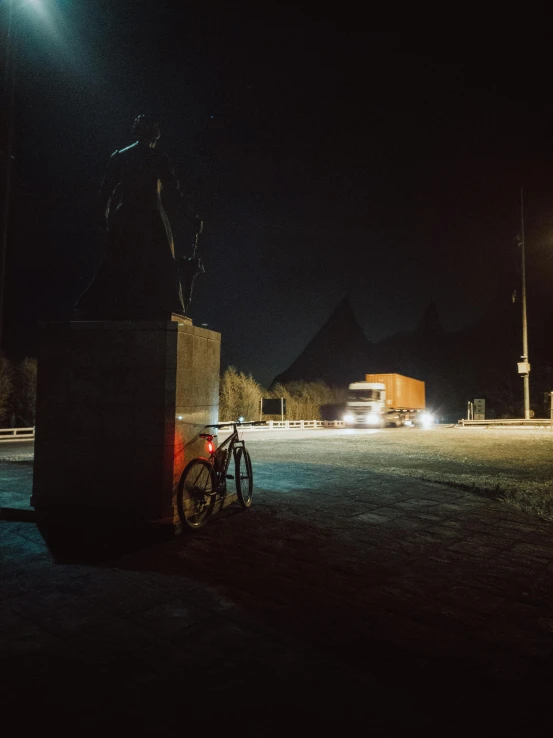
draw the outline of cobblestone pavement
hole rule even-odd
[[[97,735],[99,730],[177,736],[193,726],[208,735],[235,729],[248,736],[305,735],[306,731],[361,730],[368,735],[434,734],[439,735],[550,735],[553,628],[553,525],[474,494],[439,484],[352,465],[334,465],[324,450],[309,449],[309,461],[291,458],[285,445],[272,442],[251,441],[257,489],[252,510],[227,509],[195,535],[163,540],[128,538],[124,553],[105,551],[102,561],[54,560],[34,522],[0,519],[0,693],[5,704],[3,721],[16,720],[19,735],[37,721],[62,733]]]

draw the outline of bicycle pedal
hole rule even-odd
[[[234,479],[234,476],[233,475],[225,475],[227,476],[224,478],[228,479],[232,479],[230,480]]]

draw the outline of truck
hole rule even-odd
[[[346,409],[343,419],[347,427],[392,427],[411,426],[426,427],[435,422],[432,414],[426,411],[425,394],[425,382],[396,373],[385,373],[383,374],[365,374],[365,381],[354,382],[349,385]]]

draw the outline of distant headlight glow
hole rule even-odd
[[[430,413],[426,412],[421,414],[421,422],[423,426],[427,427],[432,425],[435,421],[434,416]]]
[[[343,418],[344,422],[350,424],[348,423],[353,423],[355,422],[355,418],[353,414],[349,413],[348,413],[343,416]]]
[[[369,413],[367,416],[366,420],[367,424],[371,425],[375,425],[379,424],[380,420],[380,416],[376,413]]]

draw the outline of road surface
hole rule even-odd
[[[553,494],[553,435],[549,430],[464,428],[442,427],[425,430],[408,428],[379,430],[357,429],[333,429],[294,431],[245,431],[243,436],[251,452],[253,462],[277,465],[283,462],[301,466],[320,466],[345,470],[362,475],[363,471],[374,471],[471,488],[492,496],[502,493]]]
[[[553,494],[553,434],[547,429],[518,429],[455,428],[441,426],[426,430],[408,428],[376,430],[366,429],[269,430],[244,431],[243,436],[251,450],[254,466],[257,461],[272,464],[288,463],[302,465],[322,464],[340,469],[381,471],[390,474],[472,488],[493,496],[499,493],[516,494]],[[0,461],[32,460],[34,452],[34,441],[0,442]],[[220,441],[226,437],[222,430],[219,435]]]
[[[0,441],[0,461],[25,460],[32,459],[34,456],[34,440],[27,440],[25,441]]]

